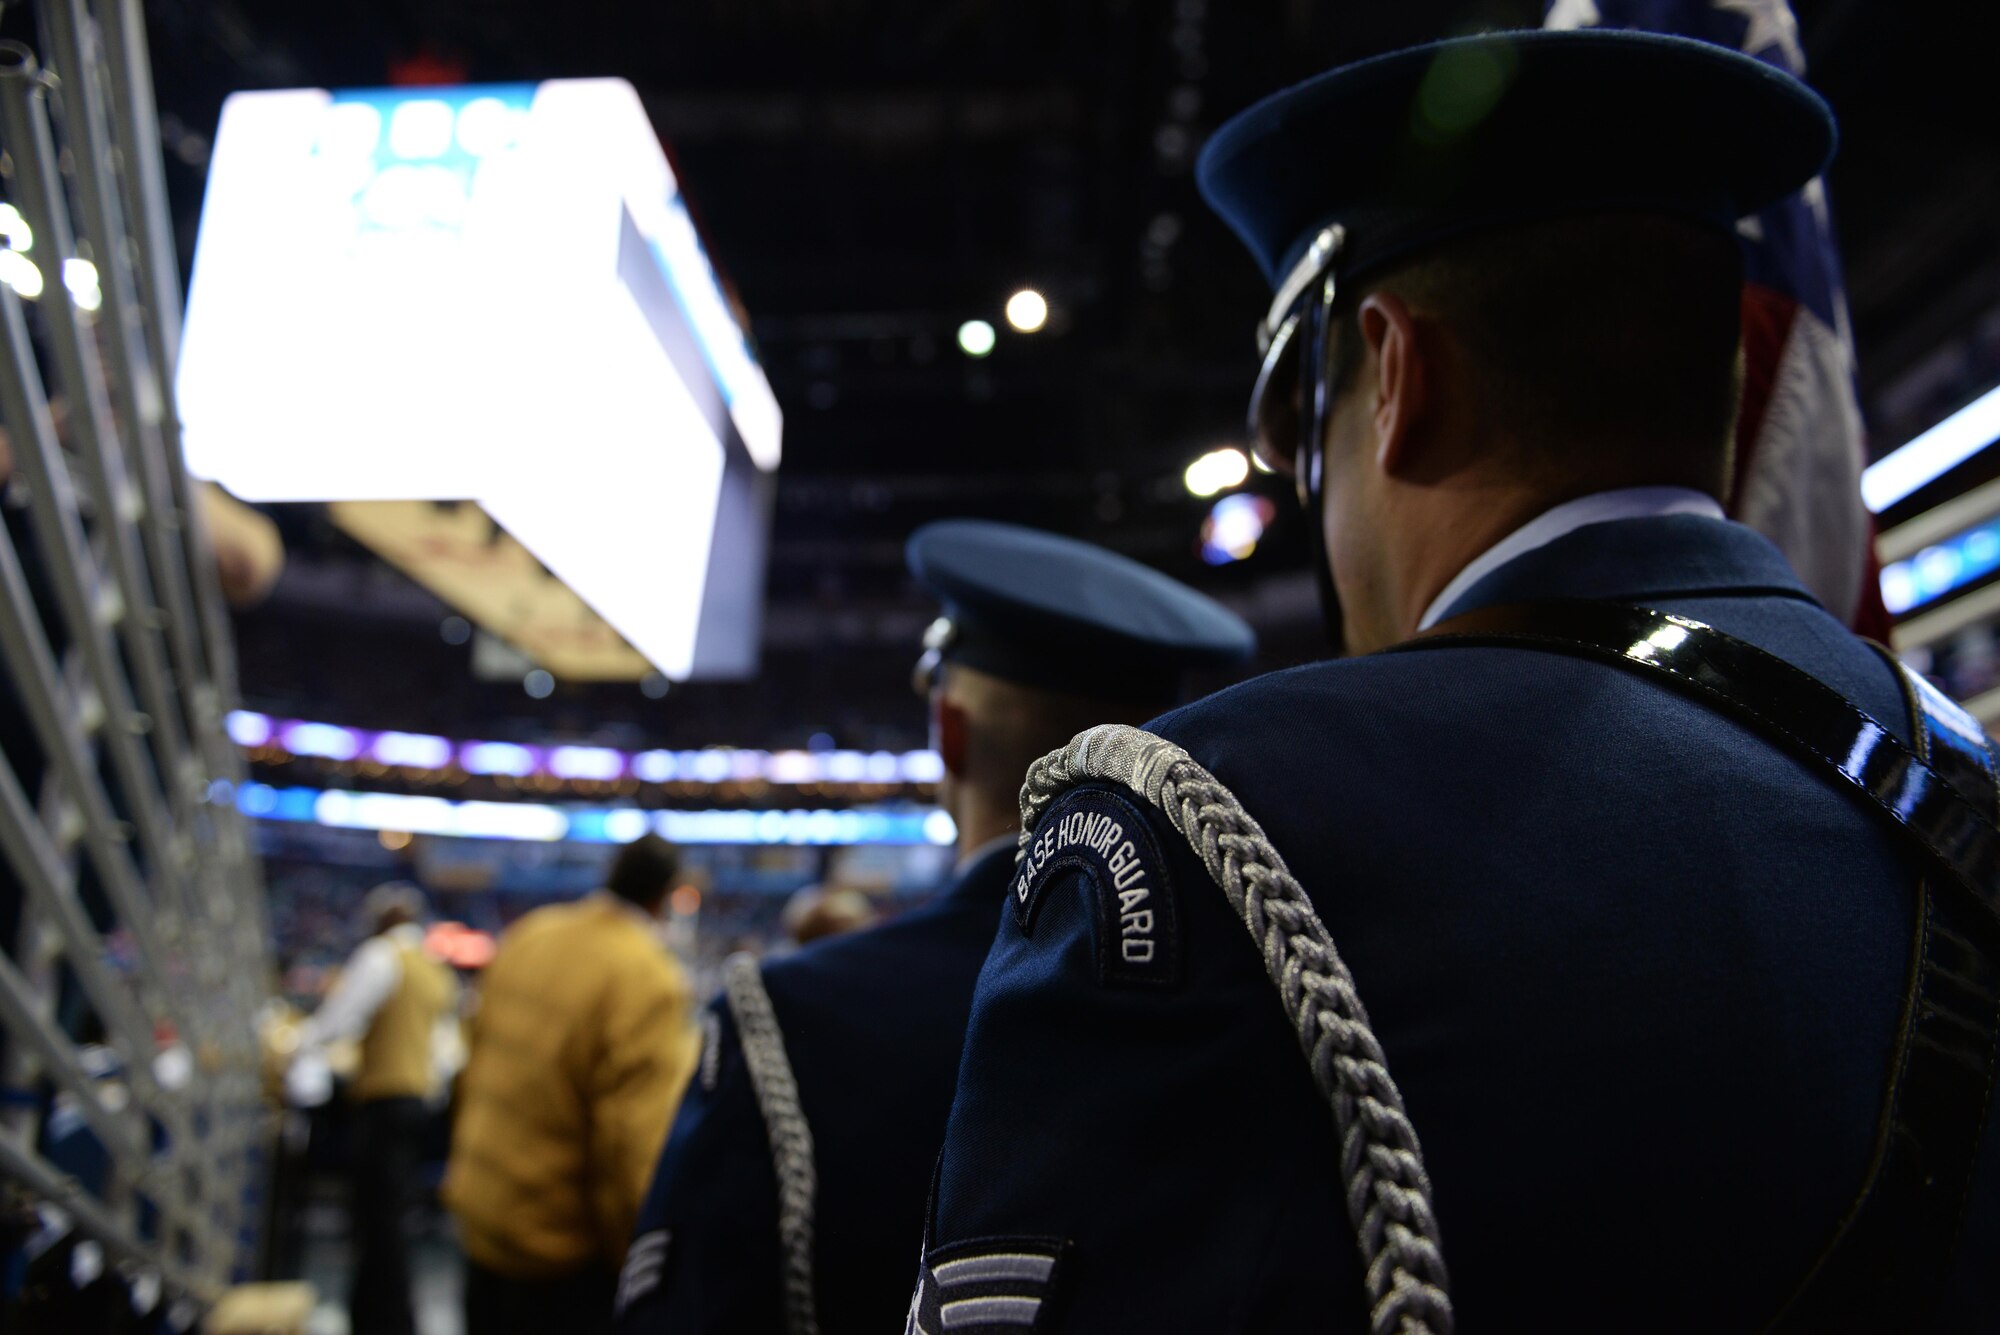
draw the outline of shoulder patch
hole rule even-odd
[[[1047,1303],[1055,1287],[1066,1243],[1060,1239],[1040,1237],[984,1238],[933,1249],[926,1254],[906,1325],[905,1335],[1027,1335],[1041,1328]]]
[[[1088,787],[1064,795],[1043,815],[1016,866],[1009,897],[1021,931],[1031,935],[1044,890],[1059,870],[1079,869],[1091,889],[1096,915],[1099,979],[1105,984],[1171,986],[1179,980],[1179,967],[1174,898],[1168,863],[1141,808],[1121,793]]]

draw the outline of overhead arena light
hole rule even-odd
[[[908,810],[641,810],[634,808],[572,807],[526,802],[453,801],[437,797],[300,788],[279,788],[249,782],[237,788],[237,805],[247,815],[257,819],[411,835],[543,842],[626,843],[651,830],[679,846],[713,844],[827,846],[880,844],[949,846],[958,836],[950,815],[936,808]]]
[[[278,734],[280,742],[292,755],[346,761],[354,759],[361,753],[363,744],[360,735],[349,729],[323,723],[293,722],[284,726]]]
[[[2000,387],[1996,387],[1864,470],[1861,491],[1868,510],[1879,514],[2000,439]]]
[[[97,269],[90,261],[78,258],[70,258],[63,261],[62,270],[65,284],[80,309],[90,312],[99,310],[102,303],[102,293]]]
[[[459,752],[459,765],[471,774],[523,777],[534,774],[543,762],[536,752],[527,747],[505,742],[472,742],[464,745]]]
[[[1242,450],[1231,446],[1204,454],[1188,466],[1184,474],[1184,483],[1192,495],[1206,499],[1247,481],[1250,471],[1249,460]]]
[[[575,595],[565,629],[598,617],[614,632],[610,649],[578,663],[537,662],[564,677],[743,676],[755,670],[770,474],[781,462],[781,412],[696,231],[678,183],[634,89],[622,80],[561,80],[532,85],[351,92],[300,90],[234,94],[225,105],[213,148],[177,384],[189,469],[252,501],[341,501],[341,524],[450,600],[448,563],[411,557],[431,545],[422,502],[471,501]],[[535,657],[557,651],[521,643],[527,629],[496,623],[493,604],[455,608]],[[72,289],[96,290],[81,271],[63,276]]]
[[[269,744],[273,739],[274,723],[268,716],[247,711],[235,710],[226,715],[225,725],[229,738],[243,748],[257,748]]]
[[[1049,304],[1042,294],[1030,288],[1023,288],[1013,293],[1005,305],[1005,316],[1010,326],[1019,333],[1036,333],[1045,327],[1049,314]]]
[[[1247,559],[1255,552],[1270,522],[1275,518],[1276,508],[1270,500],[1261,496],[1239,493],[1223,497],[1217,501],[1201,528],[1201,551],[1204,561],[1211,565],[1222,565]]]
[[[977,359],[985,357],[993,351],[997,341],[996,332],[991,324],[984,320],[975,319],[962,322],[957,334],[958,345],[967,356]]]
[[[549,754],[547,763],[549,772],[556,777],[575,780],[613,781],[622,777],[626,768],[625,758],[619,751],[610,748],[572,745],[555,747]]]
[[[0,250],[0,281],[13,288],[20,297],[27,300],[38,300],[44,289],[44,279],[38,266],[20,250]]]
[[[369,755],[380,764],[432,769],[440,769],[451,763],[454,751],[451,742],[444,737],[397,732],[382,732],[375,737],[369,747]]]
[[[570,781],[614,781],[627,776],[648,784],[749,782],[779,785],[832,784],[920,785],[940,783],[945,773],[937,751],[792,750],[772,752],[754,748],[714,747],[698,750],[628,752],[608,747],[573,744],[539,747],[489,740],[454,741],[444,737],[391,731],[373,732],[321,722],[282,719],[241,709],[226,716],[227,732],[238,745],[255,752],[270,746],[294,756],[348,762],[365,757],[378,764],[443,771],[455,762],[466,774],[523,778],[539,774]]]

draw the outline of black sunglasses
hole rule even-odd
[[[1254,457],[1265,470],[1293,477],[1302,503],[1315,510],[1322,480],[1323,435],[1331,408],[1332,314],[1338,287],[1334,266],[1344,245],[1345,229],[1336,223],[1320,231],[1281,285],[1257,334],[1262,363],[1250,400],[1249,431]]]
[[[1339,653],[1342,641],[1342,615],[1324,543],[1324,440],[1334,397],[1333,348],[1334,310],[1338,287],[1335,266],[1345,243],[1346,229],[1335,223],[1321,230],[1280,286],[1257,336],[1263,361],[1253,391],[1248,415],[1253,456],[1265,470],[1293,477],[1308,523],[1313,569],[1329,644]]]

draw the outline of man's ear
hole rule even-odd
[[[940,757],[948,774],[956,778],[963,778],[966,772],[968,720],[965,709],[945,698],[941,691],[932,695],[932,730]]]
[[[1388,475],[1404,474],[1414,466],[1412,439],[1418,434],[1429,409],[1428,397],[1435,370],[1430,364],[1430,350],[1419,336],[1418,326],[1406,302],[1394,293],[1376,292],[1364,298],[1356,311],[1361,334],[1374,358],[1370,359],[1375,370],[1371,410],[1376,433],[1378,467]]]

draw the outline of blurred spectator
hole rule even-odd
[[[454,1009],[457,987],[449,969],[424,954],[421,921],[426,907],[420,891],[406,882],[390,882],[374,888],[362,902],[362,916],[373,932],[354,953],[321,1007],[301,1028],[298,1072],[311,1072],[330,1043],[358,1038],[361,1054],[351,1090],[357,1105],[353,1122],[351,1210],[355,1257],[349,1303],[351,1327],[359,1335],[414,1335],[406,1230],[421,1156],[427,1104],[437,1095],[439,1080],[432,1047],[438,1022]]]
[[[802,946],[818,940],[871,926],[879,916],[874,904],[865,894],[851,888],[808,886],[794,894],[786,905],[782,920],[787,933],[796,944]]]
[[[468,1335],[555,1331],[576,1335],[608,1328],[615,1282],[656,1155],[698,1053],[688,982],[680,965],[662,944],[661,918],[679,873],[679,856],[663,839],[649,834],[619,850],[602,892],[528,913],[507,932],[479,990],[445,1186],[445,1201],[457,1219],[468,1258],[464,1302]]]
[[[262,512],[242,502],[212,482],[195,481],[193,493],[215,562],[221,591],[231,607],[250,608],[261,602],[269,593],[285,565],[285,549],[276,524]],[[59,394],[47,401],[58,442],[68,450],[71,446],[67,402]],[[11,435],[0,425],[0,495],[4,495],[14,469]],[[20,553],[25,564],[34,560],[25,549]]]
[[[218,578],[224,598],[234,608],[249,608],[261,602],[269,593],[284,568],[285,552],[276,524],[263,513],[247,505],[212,483],[199,483],[195,499],[204,518],[216,564]]]

